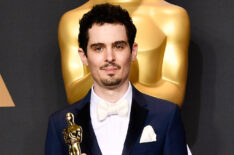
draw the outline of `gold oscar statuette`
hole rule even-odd
[[[74,115],[70,112],[69,111],[66,115],[66,119],[68,123],[68,127],[63,130],[64,139],[66,144],[68,144],[69,150],[69,155],[81,155],[80,143],[82,142],[82,127],[76,124],[75,125],[74,119]]]

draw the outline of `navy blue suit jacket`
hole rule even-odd
[[[181,121],[179,109],[177,105],[167,101],[151,97],[141,93],[133,87],[133,94],[132,107],[130,117],[130,121],[126,139],[124,144],[123,155],[187,155],[187,151],[186,146],[184,129]],[[68,148],[64,141],[62,133],[63,129],[67,127],[67,123],[65,117],[67,112],[72,112],[75,117],[75,122],[83,127],[83,140],[81,144],[81,148],[82,152],[88,155],[102,155],[93,129],[91,124],[89,103],[90,101],[90,91],[86,97],[79,101],[62,110],[55,113],[51,116],[49,120],[47,136],[45,150],[45,155],[68,155]],[[158,139],[154,142],[144,143],[139,143],[142,132],[145,126],[150,125],[153,127]]]

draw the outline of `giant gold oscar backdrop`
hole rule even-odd
[[[138,51],[137,60],[132,64],[130,76],[130,80],[137,89],[146,94],[171,101],[181,106],[184,99],[187,75],[188,61],[188,49],[190,33],[190,24],[188,15],[185,9],[162,0],[90,0],[79,7],[69,11],[63,15],[59,23],[58,36],[62,62],[62,69],[64,81],[68,102],[71,104],[79,100],[85,96],[89,90],[92,84],[92,79],[88,68],[83,65],[78,54],[78,50],[79,46],[78,42],[79,22],[83,15],[91,9],[93,5],[106,2],[119,5],[128,10],[137,28],[136,42],[138,43]]]

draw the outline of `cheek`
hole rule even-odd
[[[129,66],[131,62],[131,55],[129,54],[125,55],[122,57],[122,64],[126,65],[124,66]]]
[[[89,57],[88,55],[88,64],[90,68],[93,68],[98,67],[99,64],[100,66],[101,62],[101,61],[99,57],[94,55],[90,55]]]
[[[96,63],[92,62],[93,63],[89,62],[89,68],[91,72],[95,72],[96,71],[98,67]]]
[[[131,62],[131,58],[129,57],[126,58],[126,56],[124,60],[123,58],[121,61],[121,66],[124,72],[128,72],[130,69]]]
[[[88,66],[90,71],[93,76],[98,77],[96,76],[101,76],[101,73],[99,72],[101,72],[99,68],[103,65],[103,63],[98,57],[94,58],[93,56],[91,60],[91,56],[88,60],[88,64],[90,64]]]

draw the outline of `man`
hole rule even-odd
[[[184,131],[180,117],[179,110],[176,104],[171,103],[167,101],[151,97],[141,93],[132,86],[128,79],[131,62],[136,59],[137,51],[137,45],[134,41],[136,33],[136,29],[127,11],[119,7],[108,4],[96,5],[91,11],[84,15],[80,22],[79,46],[80,44],[79,54],[83,64],[89,66],[93,79],[93,87],[85,98],[62,110],[55,113],[50,117],[46,143],[46,155],[63,155],[68,154],[68,148],[64,141],[62,133],[63,129],[67,127],[65,117],[67,112],[72,112],[75,116],[75,120],[83,129],[83,141],[81,144],[81,150],[88,155],[129,155],[187,155]]]

